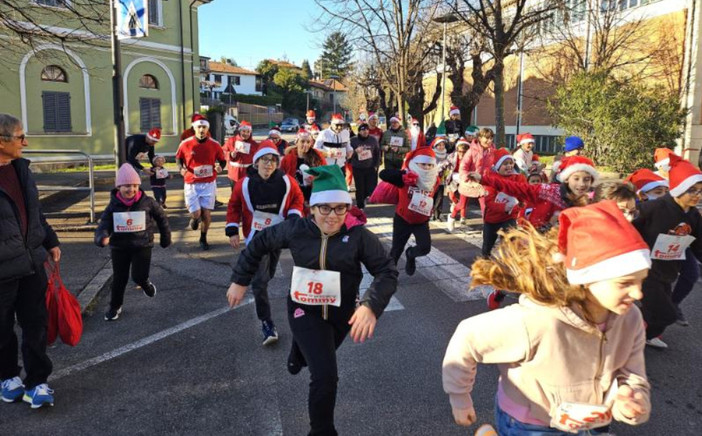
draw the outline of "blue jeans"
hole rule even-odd
[[[501,436],[552,436],[556,435],[563,436],[570,436],[574,435],[581,436],[597,435],[609,432],[609,426],[602,427],[595,429],[582,431],[578,433],[567,433],[557,429],[549,427],[523,423],[515,419],[501,409],[496,400],[495,405],[495,420],[497,433]]]

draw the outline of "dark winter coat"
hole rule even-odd
[[[12,161],[11,165],[15,168],[23,193],[27,217],[27,233],[25,238],[22,233],[18,208],[4,190],[0,189],[0,282],[14,280],[33,274],[47,260],[47,251],[60,245],[56,234],[46,220],[41,210],[37,188],[30,170],[28,160],[20,158]]]
[[[363,264],[374,278],[361,301],[368,305],[377,317],[381,315],[396,290],[398,273],[393,261],[387,254],[378,237],[361,225],[351,226],[344,224],[339,232],[332,235],[324,236],[311,217],[302,219],[288,220],[264,230],[251,240],[247,247],[239,256],[233,270],[231,281],[248,287],[258,268],[261,257],[272,251],[289,247],[295,266],[318,270],[340,271],[341,295],[341,307],[329,306],[312,306],[295,304],[288,294],[288,306],[295,308],[299,306],[309,313],[317,313],[326,317],[326,311],[333,312],[330,316],[350,317],[355,309],[363,274],[361,266]]]
[[[171,243],[171,232],[166,214],[160,205],[152,198],[146,195],[140,188],[141,198],[130,206],[126,205],[116,197],[119,188],[114,188],[111,193],[110,202],[102,214],[100,220],[99,225],[95,233],[95,244],[102,247],[102,239],[110,237],[109,245],[113,248],[122,249],[127,249],[153,247],[154,233],[158,231],[160,235],[160,246],[166,249]],[[136,212],[144,210],[146,221],[146,230],[135,232],[114,232],[113,213]]]
[[[155,155],[154,146],[147,143],[145,134],[136,134],[126,138],[127,161],[138,170],[142,170],[144,168],[137,158],[140,153],[148,153],[149,162],[152,162]]]

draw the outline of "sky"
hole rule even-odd
[[[299,66],[303,59],[307,59],[312,67],[322,51],[321,47],[325,33],[310,31],[320,14],[320,10],[312,0],[215,0],[198,8],[200,55],[209,57],[218,61],[222,56],[234,59],[240,67],[254,70],[260,60],[270,58],[279,59],[286,55],[288,60]]]

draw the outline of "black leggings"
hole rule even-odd
[[[433,204],[432,215],[435,220],[439,219],[442,212],[443,203],[444,197],[444,190],[445,188],[442,182],[438,187],[433,197]]]
[[[408,255],[412,257],[417,257],[427,255],[431,249],[431,238],[428,220],[419,224],[411,224],[395,213],[393,220],[393,226],[392,245],[390,254],[396,264],[401,256],[407,242],[413,233],[417,245],[408,249]]]
[[[133,281],[143,288],[149,283],[149,276],[152,247],[146,247],[144,248],[121,249],[113,248],[111,251],[111,257],[113,269],[113,277],[110,307],[117,309],[123,305],[124,295],[129,278],[130,264]]]
[[[336,350],[343,342],[350,329],[348,322],[352,312],[329,307],[329,319],[323,319],[319,310],[303,308],[295,305],[288,301],[289,307],[288,314],[290,327],[293,335],[293,347],[298,347],[308,366],[310,374],[310,380],[308,402],[308,410],[311,429],[309,435],[337,435],[334,424],[334,412],[336,400],[338,377]]]
[[[489,257],[498,237],[498,231],[502,229],[507,229],[511,228],[516,227],[516,221],[513,219],[511,219],[506,221],[498,223],[487,223],[486,221],[483,225],[483,233],[482,256],[487,258]]]
[[[371,195],[377,183],[377,175],[374,168],[353,168],[353,177],[355,181],[355,187],[356,191],[355,194],[357,207],[363,209],[365,206],[365,199]]]
[[[653,278],[649,276],[643,281],[642,288],[643,297],[641,301],[641,308],[644,320],[647,326],[646,333],[646,339],[651,339],[660,336],[668,326],[674,323],[677,318],[677,312],[672,300],[672,288],[671,284]]]
[[[257,271],[250,284],[255,300],[256,311],[258,319],[262,321],[267,320],[271,320],[271,311],[267,289],[269,281],[273,278],[280,256],[282,250],[276,250],[264,256],[261,260]]]

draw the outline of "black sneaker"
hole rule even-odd
[[[118,319],[122,311],[122,307],[121,306],[118,308],[114,308],[110,307],[108,311],[106,312],[105,317],[104,316],[105,321],[113,321]]]
[[[151,282],[149,281],[146,287],[142,287],[143,292],[146,296],[151,298],[155,296],[156,294],[156,289],[155,285]]]
[[[215,200],[215,208],[216,208],[220,207],[224,205],[224,203],[217,200]]]
[[[167,205],[165,203],[161,203],[161,207],[164,209],[167,209]]]
[[[199,226],[200,221],[199,217],[198,219],[191,218],[189,222],[189,225],[192,230],[197,230]]]
[[[206,240],[200,240],[199,244],[201,249],[204,251],[207,251],[211,248]]]
[[[262,330],[264,339],[262,343],[264,345],[270,345],[278,341],[278,336],[277,331],[274,324],[271,320],[263,320],[262,323]]]
[[[409,247],[405,252],[406,259],[405,270],[405,271],[408,276],[412,276],[416,271],[416,261],[415,257],[410,256],[409,253]]]
[[[287,366],[287,370],[291,375],[295,375],[299,373],[304,366],[307,366],[305,360],[300,351],[296,343],[294,341],[288,357]]]
[[[685,326],[686,327],[690,325],[688,321],[686,319],[679,305],[675,305],[676,313],[676,323],[681,326]]]

